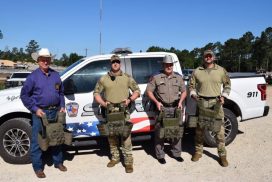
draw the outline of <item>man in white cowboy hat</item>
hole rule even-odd
[[[31,155],[32,165],[36,175],[39,178],[45,178],[43,162],[42,161],[42,151],[38,143],[38,134],[42,129],[42,125],[41,118],[46,116],[48,120],[52,120],[56,118],[57,112],[65,112],[65,106],[63,90],[63,85],[58,72],[57,72],[49,67],[53,58],[52,54],[51,54],[47,48],[43,48],[38,51],[31,54],[32,58],[36,61],[39,67],[30,74],[27,78],[21,91],[20,97],[22,101],[26,108],[30,110],[32,114],[32,127],[31,150]],[[54,165],[57,168],[61,171],[67,171],[67,168],[63,164],[63,155],[61,145],[52,147],[52,153]]]
[[[149,98],[153,101],[156,106],[156,110],[157,114],[155,126],[155,136],[154,140],[155,144],[155,152],[157,159],[160,164],[166,164],[164,148],[164,144],[166,139],[171,142],[171,152],[170,157],[174,159],[179,162],[183,162],[183,158],[181,157],[182,147],[182,140],[184,127],[183,125],[182,116],[183,103],[187,95],[186,90],[185,84],[182,77],[177,73],[173,72],[173,67],[175,62],[170,55],[166,55],[163,59],[163,69],[158,72],[151,77],[146,89],[146,93]]]

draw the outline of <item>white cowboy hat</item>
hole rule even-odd
[[[41,48],[40,50],[31,54],[31,57],[37,62],[39,57],[50,57],[52,61],[54,59],[55,55],[52,55],[47,48]]]

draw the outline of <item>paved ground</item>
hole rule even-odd
[[[185,181],[247,181],[252,181],[257,182],[262,181],[272,181],[272,157],[271,153],[272,149],[272,124],[271,120],[272,116],[272,112],[266,117],[258,118],[239,123],[239,133],[234,142],[227,146],[228,154],[228,158],[230,163],[229,167],[225,168],[221,167],[217,161],[217,153],[215,148],[205,148],[204,154],[198,163],[190,160],[193,149],[193,143],[192,136],[186,135],[183,144],[183,151],[182,156],[186,161],[178,163],[167,155],[166,158],[167,163],[164,165],[159,164],[154,157],[153,148],[153,144],[149,142],[134,144],[133,151],[135,162],[134,169],[136,170],[131,174],[126,174],[123,165],[119,164],[115,167],[110,169],[106,167],[108,160],[108,150],[106,146],[103,148],[91,148],[79,149],[78,153],[73,149],[67,152],[65,164],[68,168],[67,173],[60,172],[53,167],[49,160],[44,170],[48,178],[41,180],[37,179],[33,172],[30,164],[24,165],[14,165],[6,163],[0,158],[0,181],[57,181],[73,182],[88,181],[124,181],[128,182],[133,181]],[[272,87],[268,88],[268,105],[272,108]]]

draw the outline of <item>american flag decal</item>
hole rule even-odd
[[[70,123],[66,125],[66,129],[72,132],[73,136],[76,137],[87,137],[98,136],[100,135],[99,132],[97,128],[97,124],[99,124],[99,121],[90,122],[86,121],[87,122],[75,123]],[[153,130],[154,128],[155,118],[151,117],[141,117],[139,118],[132,118],[131,121],[134,125],[133,126],[132,132],[134,133],[143,132],[148,132]]]

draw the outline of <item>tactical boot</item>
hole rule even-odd
[[[125,168],[126,173],[132,173],[133,171],[133,165],[129,164],[131,165],[126,165]]]
[[[119,161],[111,160],[110,161],[107,165],[107,167],[110,167],[108,168],[113,167],[121,161],[117,160]]]
[[[228,166],[228,162],[226,158],[226,156],[221,156],[220,159],[220,165],[223,167],[227,167]]]
[[[195,162],[199,160],[202,156],[201,154],[196,153],[192,156],[191,160]]]

